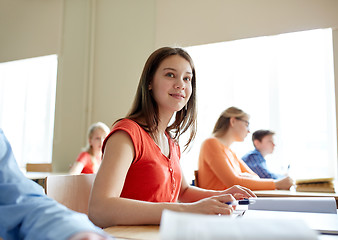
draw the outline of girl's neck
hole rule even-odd
[[[157,134],[161,136],[165,134],[166,130],[173,115],[174,114],[167,114],[159,113],[159,119],[157,129],[157,133],[153,133],[156,134],[157,136]]]
[[[225,147],[230,148],[231,145],[234,141],[229,134],[225,133],[224,135],[216,137],[224,146],[225,144]]]
[[[160,135],[165,134],[165,132],[168,126],[172,116],[172,114],[163,114],[159,113],[158,120],[157,132],[151,133],[154,135]],[[140,124],[146,126],[147,124],[144,117],[140,117],[135,120]]]

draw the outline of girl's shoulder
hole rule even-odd
[[[126,118],[124,118],[119,120],[113,125],[112,129],[123,126],[138,127],[140,127],[137,122],[136,122],[133,120]]]
[[[76,160],[76,161],[80,162],[84,162],[84,163],[91,160],[91,156],[90,153],[89,153],[85,151],[84,151],[80,153],[79,154]]]
[[[204,144],[220,144],[220,141],[215,137],[210,137],[206,139],[205,139],[203,143]]]
[[[110,134],[117,131],[118,130],[122,130],[128,132],[130,135],[131,133],[138,134],[147,134],[145,130],[135,121],[131,119],[125,118],[123,118],[114,124],[113,126]]]
[[[87,152],[87,151],[83,151],[79,153],[78,157],[90,157],[91,156],[90,153]]]

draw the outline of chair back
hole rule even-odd
[[[79,175],[51,175],[46,178],[46,194],[58,202],[75,211],[87,214],[88,216],[88,207],[90,194],[91,190],[96,174],[83,174]]]
[[[198,170],[196,170],[194,171],[195,181],[194,182],[196,187],[199,187],[198,180]]]
[[[50,163],[27,163],[26,166],[26,171],[29,172],[52,172],[52,164]]]

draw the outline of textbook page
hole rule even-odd
[[[255,203],[248,206],[248,210],[262,210],[279,211],[302,212],[325,213],[330,213],[337,214],[337,209],[336,202],[334,197],[270,197],[261,197],[259,198],[255,198]]]
[[[251,240],[256,239],[265,240],[269,239],[280,240],[297,240],[308,239],[306,240],[318,239],[318,234],[307,226],[304,221],[297,219],[273,219],[239,218],[232,218],[228,216],[207,215],[177,212],[166,210],[164,210],[162,214],[160,229],[160,240],[173,240],[177,239],[184,240],[216,240],[220,239],[244,240],[242,239]]]

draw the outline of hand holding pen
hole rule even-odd
[[[235,206],[240,205],[245,205],[254,204],[255,202],[255,200],[253,199],[248,199],[244,198],[246,199],[232,201],[230,202],[226,202],[227,205]]]

